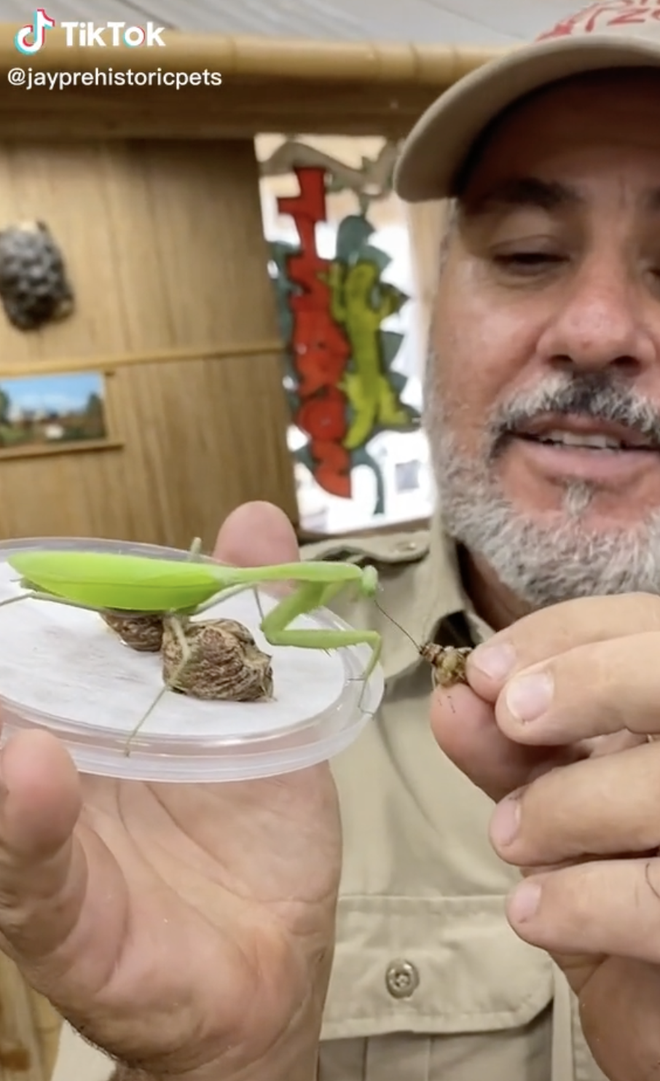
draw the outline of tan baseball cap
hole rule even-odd
[[[562,78],[605,68],[660,65],[660,0],[611,0],[590,5],[522,48],[484,65],[457,82],[425,111],[406,139],[394,173],[394,189],[408,203],[454,196],[457,175],[475,141],[487,126],[507,107],[530,92]]]

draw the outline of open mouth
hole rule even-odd
[[[659,443],[656,436],[621,424],[582,415],[547,414],[511,427],[502,445],[516,448],[515,461],[536,479],[548,482],[554,486],[579,481],[621,493],[623,485],[629,491],[632,484],[658,484]]]
[[[648,435],[627,426],[593,417],[583,417],[575,415],[562,417],[555,414],[542,416],[530,422],[516,427],[510,434],[525,441],[554,447],[595,452],[632,452],[657,453],[658,443]]]
[[[581,434],[559,430],[553,430],[538,435],[522,431],[513,433],[517,438],[536,443],[554,446],[584,449],[594,451],[631,451],[653,453],[657,452],[657,447],[648,444],[629,442],[599,433],[589,434]]]

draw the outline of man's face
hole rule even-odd
[[[660,591],[660,71],[573,80],[536,96],[508,115],[485,142],[466,184],[440,281],[427,375],[426,416],[443,517],[450,532],[488,565],[495,577],[528,605],[537,606],[581,595],[638,590]]]

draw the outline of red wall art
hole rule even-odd
[[[381,469],[366,447],[376,434],[389,430],[400,432],[418,430],[420,414],[400,400],[408,379],[391,367],[401,345],[402,335],[382,329],[382,323],[402,308],[409,298],[381,276],[391,260],[387,254],[368,242],[374,231],[364,212],[345,217],[338,225],[335,256],[325,260],[317,254],[316,227],[327,220],[328,171],[319,167],[293,168],[300,188],[298,196],[278,198],[278,211],[293,218],[299,239],[298,246],[275,241],[271,247],[281,324],[286,346],[286,383],[293,423],[309,440],[296,455],[324,490],[343,499],[352,497],[352,471],[361,464],[373,469],[377,487],[376,514],[385,513]]]

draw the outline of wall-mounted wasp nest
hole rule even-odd
[[[47,226],[40,221],[20,223],[0,231],[0,295],[6,314],[12,325],[21,330],[34,330],[52,321],[63,319],[73,312],[74,302],[73,293],[67,278],[63,257]]]

